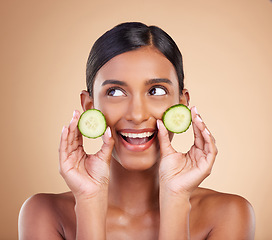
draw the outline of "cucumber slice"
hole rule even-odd
[[[166,128],[170,131],[174,133],[180,133],[184,132],[188,129],[190,125],[192,120],[191,113],[190,109],[186,106],[182,104],[178,104],[173,106],[172,106],[165,111],[162,118],[164,124]]]
[[[89,138],[97,138],[103,135],[106,130],[107,126],[105,117],[102,112],[96,109],[89,109],[81,114],[81,115],[78,122],[78,128],[82,135]]]

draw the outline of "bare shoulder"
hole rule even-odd
[[[63,229],[65,215],[73,214],[74,199],[72,194],[68,192],[69,193],[54,194],[50,194],[42,193],[34,195],[25,201],[21,208],[19,216],[19,239],[48,239],[49,236],[51,240],[56,239],[63,239],[64,232]]]
[[[254,239],[255,229],[255,216],[253,208],[249,201],[242,197],[238,195],[219,192],[208,189],[202,188],[198,188],[192,197],[192,206],[196,208],[197,212],[200,211],[204,214],[203,217],[209,222],[211,230],[210,230],[208,239]]]

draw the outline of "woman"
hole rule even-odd
[[[87,64],[87,91],[81,92],[81,102],[83,110],[94,108],[101,110],[106,118],[108,127],[103,137],[103,144],[100,151],[93,155],[86,155],[82,145],[82,136],[76,126],[80,115],[79,111],[75,111],[69,126],[63,128],[59,149],[60,161],[60,172],[72,192],[57,194],[38,194],[26,201],[21,210],[19,220],[19,239],[99,239],[210,239],[254,239],[255,220],[252,206],[242,197],[221,193],[198,187],[201,182],[210,174],[217,152],[214,139],[194,106],[191,110],[194,135],[194,144],[187,153],[178,153],[171,145],[173,134],[167,131],[160,119],[167,108],[178,103],[189,105],[189,93],[184,87],[182,57],[174,41],[160,28],[133,22],[120,24],[104,34],[97,40],[92,49]]]

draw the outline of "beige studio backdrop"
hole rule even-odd
[[[20,207],[29,196],[39,192],[50,192],[57,193],[69,190],[58,172],[58,146],[62,126],[69,123],[74,109],[80,109],[79,92],[85,88],[85,65],[91,46],[100,35],[120,22],[129,21],[141,21],[149,25],[158,25],[168,32],[174,39],[180,48],[184,58],[185,76],[185,85],[191,92],[191,106],[195,105],[215,137],[219,151],[212,175],[202,183],[202,186],[225,192],[242,195],[251,202],[255,210],[257,223],[256,240],[272,240],[271,220],[272,216],[272,157],[272,129],[271,125],[272,79],[272,2],[268,0],[234,0],[226,1],[216,0],[172,1],[147,0],[129,1],[125,0],[105,1],[90,1],[55,0],[41,1],[33,0],[1,1],[0,15],[1,35],[1,85],[0,89],[1,105],[1,209],[0,240],[17,239],[17,220]],[[178,151],[187,151],[193,141],[192,128],[189,131],[174,138],[173,144]],[[98,140],[84,140],[88,152],[96,152],[102,142]]]

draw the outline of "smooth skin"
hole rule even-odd
[[[60,172],[72,192],[57,194],[38,194],[33,196],[24,203],[19,216],[19,239],[50,239],[54,240],[61,239],[95,239],[99,240],[106,239],[145,239],[174,240],[178,239],[241,240],[254,239],[255,221],[253,209],[249,202],[240,196],[222,193],[198,187],[201,182],[210,174],[217,154],[214,138],[195,108],[191,107],[194,142],[190,150],[186,153],[177,152],[171,145],[173,134],[167,131],[160,119],[167,108],[179,102],[188,106],[190,100],[188,92],[185,88],[180,96],[177,76],[174,68],[167,58],[153,47],[143,47],[139,49],[121,54],[113,58],[98,71],[94,84],[94,94],[91,98],[85,90],[81,94],[81,103],[84,111],[93,108],[101,110],[106,117],[108,128],[104,135],[101,150],[91,156],[85,153],[83,146],[83,139],[76,126],[81,112],[75,111],[69,126],[62,129],[59,151]],[[141,147],[127,144],[120,136],[120,132],[138,132],[147,131],[156,133],[150,145],[144,143]]]

